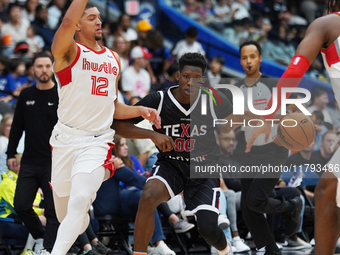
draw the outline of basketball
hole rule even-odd
[[[315,131],[314,124],[310,118],[302,113],[294,113],[290,114],[281,119],[281,120],[277,130],[277,136],[284,147],[290,150],[297,151],[302,150],[310,145],[314,141],[315,135]]]

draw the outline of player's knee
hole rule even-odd
[[[86,213],[88,207],[89,207],[91,200],[92,196],[91,196],[86,193],[82,193],[70,197],[68,207],[68,211],[69,211],[77,213],[80,211]],[[71,212],[67,212],[69,213]]]
[[[218,232],[218,226],[217,222],[218,216],[219,215],[214,212],[205,210],[201,210],[196,213],[197,219],[197,227],[200,233],[205,240],[216,239],[216,236]]]
[[[140,199],[140,204],[142,204],[143,208],[145,204],[147,208],[151,211],[154,211],[159,204],[160,204],[159,199],[157,195],[152,189],[144,189]],[[146,209],[145,207],[144,209]]]

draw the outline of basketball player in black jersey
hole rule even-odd
[[[216,106],[208,104],[206,114],[201,114],[202,92],[196,84],[195,79],[203,80],[203,74],[206,68],[206,62],[203,56],[197,53],[187,53],[181,57],[180,62],[179,85],[147,96],[138,103],[158,110],[161,117],[161,129],[154,131],[171,136],[175,143],[175,148],[171,151],[159,153],[158,160],[152,170],[144,189],[140,200],[135,224],[134,243],[134,255],[146,254],[147,246],[154,230],[154,210],[158,205],[183,191],[188,214],[196,215],[198,230],[204,239],[218,250],[219,254],[232,254],[231,246],[227,245],[227,241],[223,232],[217,225],[218,215],[219,188],[220,184],[218,178],[190,179],[190,168],[197,164],[204,165],[212,164],[215,160],[214,151],[218,152],[218,147],[215,143],[213,122],[215,118],[222,119],[227,118],[232,112],[232,107],[229,101],[222,93],[218,93],[221,99],[222,107],[220,104]],[[135,119],[135,123],[141,119]]]

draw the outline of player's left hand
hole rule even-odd
[[[157,129],[161,128],[161,119],[157,110],[151,108],[145,107],[141,107],[141,112],[140,116],[150,121],[154,124]]]
[[[245,152],[247,153],[250,152],[252,146],[256,139],[259,135],[264,133],[265,135],[265,141],[267,144],[271,131],[271,121],[264,121],[264,125],[260,127],[255,127],[249,138],[247,143]]]

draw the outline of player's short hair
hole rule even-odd
[[[50,59],[52,62],[53,64],[54,60],[52,54],[49,53],[45,51],[41,51],[43,52],[39,52],[35,54],[34,55],[32,59],[32,65],[34,65],[34,64],[36,60],[36,59],[41,58],[45,58],[45,57]]]
[[[179,69],[181,73],[185,65],[186,66],[193,66],[198,67],[202,69],[202,74],[204,73],[206,69],[207,63],[203,55],[202,55],[198,53],[185,53],[179,60]]]
[[[94,4],[88,2],[85,7],[84,11],[82,15],[83,16],[86,10],[91,8],[96,7]]]
[[[241,44],[239,50],[240,55],[241,55],[241,51],[243,47],[250,45],[254,45],[257,49],[259,53],[259,57],[260,56],[262,55],[262,51],[261,47],[258,42],[251,40],[252,41],[247,41]]]

